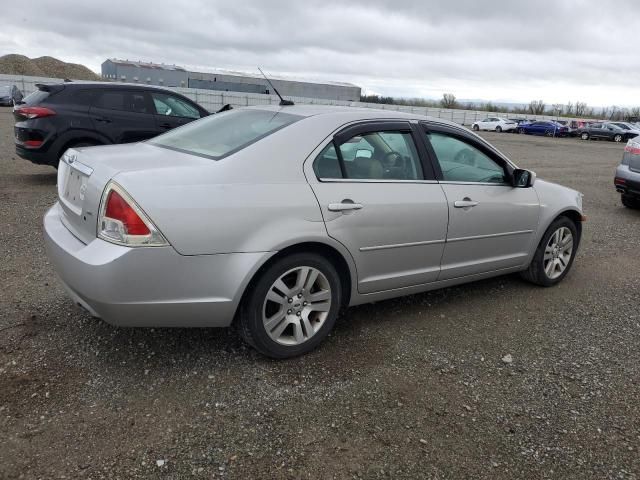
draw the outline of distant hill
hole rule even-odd
[[[101,80],[99,76],[88,68],[80,64],[68,63],[52,57],[46,56],[30,59],[26,56],[15,54],[0,56],[0,74],[48,77],[64,79],[64,78],[80,80]]]

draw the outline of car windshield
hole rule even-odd
[[[149,143],[162,147],[202,156],[216,160],[223,158],[236,152],[284,127],[304,117],[276,111],[246,109],[248,110],[235,110],[216,114],[194,122],[154,138]]]

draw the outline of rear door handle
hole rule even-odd
[[[459,200],[454,202],[454,207],[457,208],[465,208],[474,207],[476,206],[480,203],[476,201],[472,201],[470,198],[466,197],[462,200]]]
[[[110,123],[113,121],[111,119],[104,117],[96,117],[94,118],[97,122]]]
[[[159,125],[162,128],[169,129],[171,128],[171,124],[167,123],[163,123]]]
[[[327,206],[329,211],[340,212],[356,210],[359,210],[363,208],[363,205],[361,204],[343,200],[341,203],[331,203]]]

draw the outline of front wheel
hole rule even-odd
[[[614,142],[618,143],[622,142],[623,138],[623,136],[619,134],[616,134],[613,138]]]
[[[497,133],[501,133],[502,132],[502,128],[499,126],[497,126],[495,130]]]
[[[473,130],[477,132],[479,131],[479,126],[476,124],[475,123],[472,127]]]
[[[239,322],[241,334],[245,341],[261,353],[271,358],[284,359],[307,353],[318,346],[333,328],[341,306],[341,283],[340,278],[333,264],[322,256],[312,253],[297,253],[278,260],[266,269],[252,286],[241,306]]]
[[[589,134],[587,132],[583,132],[580,137],[581,137],[582,140],[589,140]]]
[[[557,218],[546,231],[537,248],[529,268],[521,274],[523,278],[535,284],[547,287],[557,284],[567,275],[573,263],[579,241],[578,233],[575,223],[565,216]]]
[[[524,134],[526,133],[524,128],[519,128],[518,131],[519,134]]]

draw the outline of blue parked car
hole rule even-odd
[[[520,124],[518,127],[518,133],[523,134],[541,135],[550,136],[567,136],[569,133],[569,128],[553,121],[536,121],[528,124]]]

